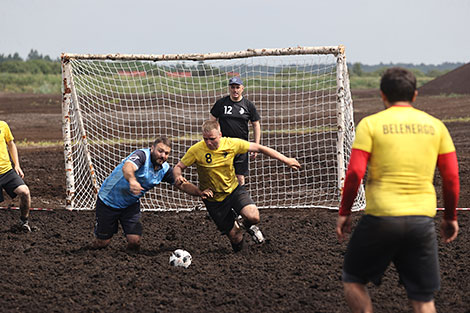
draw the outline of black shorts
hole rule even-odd
[[[107,205],[98,197],[95,208],[96,214],[96,219],[94,231],[96,238],[104,240],[109,239],[118,232],[118,222],[120,223],[125,235],[135,234],[141,236],[142,234],[142,226],[140,221],[141,215],[140,206],[140,202],[139,202],[124,209],[113,208]]]
[[[235,173],[238,175],[248,176],[249,172],[249,160],[248,153],[243,153],[245,154],[240,154],[235,156],[234,161],[234,165]]]
[[[254,203],[250,196],[249,192],[243,186],[239,185],[234,191],[221,202],[214,202],[203,200],[207,209],[209,214],[222,234],[227,234],[233,228],[235,219],[240,213],[241,210],[246,206]]]
[[[11,169],[5,173],[0,175],[0,202],[4,201],[2,189],[4,189],[9,196],[13,199],[17,196],[14,190],[18,187],[25,184],[24,182],[14,169]]]
[[[434,297],[434,292],[440,289],[440,278],[435,224],[433,218],[424,216],[377,217],[370,215],[364,215],[360,220],[352,235],[347,248],[343,268],[343,281],[365,284],[370,281],[379,286],[385,271],[391,262],[393,262],[399,275],[400,281],[405,287],[409,299],[425,302],[431,301]]]

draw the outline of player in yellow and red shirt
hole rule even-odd
[[[30,226],[28,221],[31,201],[29,188],[22,179],[24,174],[20,166],[17,148],[14,142],[14,138],[7,123],[3,121],[0,121],[0,202],[4,202],[2,190],[3,188],[11,198],[15,198],[18,194],[20,198],[20,221],[19,228],[24,231],[38,230],[38,228]]]
[[[252,237],[255,242],[260,243],[264,242],[264,238],[257,225],[260,220],[259,211],[244,186],[239,184],[234,168],[233,161],[236,155],[252,152],[259,152],[283,162],[291,168],[297,170],[301,167],[299,163],[295,158],[289,158],[271,148],[255,143],[236,138],[222,137],[219,122],[210,120],[203,123],[202,128],[203,140],[191,146],[183,157],[174,168],[175,181],[180,182],[182,170],[196,163],[199,181],[199,189],[212,191],[211,197],[203,200],[210,216],[222,233],[227,235],[235,252],[241,251],[243,243],[243,234],[236,219],[239,214],[243,219],[243,225]]]
[[[372,304],[365,285],[370,281],[378,286],[386,269],[392,261],[406,290],[414,312],[435,312],[434,294],[440,287],[440,281],[436,234],[433,218],[436,214],[436,197],[433,180],[436,165],[438,166],[443,182],[443,191],[445,206],[444,216],[441,223],[441,232],[444,242],[449,243],[457,237],[458,229],[456,210],[459,194],[459,179],[456,152],[448,130],[441,121],[411,106],[417,96],[416,79],[412,73],[407,70],[399,68],[390,68],[384,74],[381,80],[381,95],[386,109],[376,114],[364,118],[358,125],[346,177],[336,228],[337,237],[342,241],[351,230],[351,208],[357,193],[358,187],[368,167],[366,187],[366,208],[348,244],[343,267],[343,285],[347,302],[352,312],[372,312]]]

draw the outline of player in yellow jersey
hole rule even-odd
[[[0,202],[3,202],[2,188],[12,199],[19,195],[20,201],[20,220],[19,227],[21,230],[29,232],[33,230],[38,230],[38,228],[30,226],[28,221],[31,201],[29,188],[23,181],[24,174],[20,166],[17,148],[14,142],[14,138],[7,123],[3,121],[0,121]]]
[[[436,214],[436,198],[433,181],[436,164],[439,169],[443,182],[443,194],[445,210],[441,225],[441,236],[446,244],[457,238],[458,228],[456,210],[459,194],[459,178],[456,152],[448,130],[441,121],[411,106],[417,96],[415,76],[407,70],[399,68],[389,68],[382,77],[380,87],[385,110],[365,118],[357,126],[356,135],[346,176],[336,229],[337,237],[342,241],[351,230],[351,208],[361,181],[368,167],[366,187],[366,209],[348,243],[343,266],[343,283],[346,300],[352,312],[373,312],[373,306],[365,285],[369,282],[379,285],[386,268],[393,262],[406,291],[414,312],[435,312],[434,294],[440,287],[440,279],[436,236],[433,218]]]
[[[193,164],[196,164],[197,168],[200,190],[212,190],[212,197],[203,200],[210,216],[222,233],[227,235],[235,252],[241,251],[243,243],[243,233],[240,227],[244,227],[252,237],[255,242],[260,243],[264,242],[264,238],[260,230],[255,224],[259,224],[260,218],[259,211],[248,192],[243,185],[239,185],[234,169],[233,160],[236,155],[252,152],[259,152],[278,160],[295,170],[300,168],[299,162],[294,158],[290,158],[271,148],[255,143],[236,138],[222,137],[219,122],[212,120],[203,122],[202,129],[203,140],[191,146],[183,157],[174,168],[175,179],[177,183],[182,179],[182,171]],[[243,225],[239,225],[235,218],[239,215],[243,217]]]

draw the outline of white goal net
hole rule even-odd
[[[172,150],[168,162],[174,167],[190,146],[202,139],[201,130],[202,122],[209,118],[209,111],[216,100],[228,94],[228,79],[233,76],[241,76],[245,86],[244,96],[254,103],[261,117],[261,143],[298,160],[302,166],[301,171],[293,171],[280,162],[261,155],[250,161],[250,174],[246,177],[247,187],[258,208],[338,208],[347,165],[354,135],[353,107],[343,46],[327,47],[301,47],[278,49],[265,49],[206,54],[154,55],[86,55],[62,54],[63,86],[63,125],[66,168],[67,209],[93,209],[100,185],[111,172],[124,158],[137,149],[149,147],[157,136],[165,135],[172,140]],[[141,198],[142,210],[189,210],[204,207],[199,199],[187,195],[168,184],[162,183]],[[183,173],[186,178],[197,185],[198,179],[194,166]],[[365,204],[362,186],[353,209],[363,208]]]

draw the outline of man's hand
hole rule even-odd
[[[212,190],[208,188],[203,191],[202,190],[201,197],[202,199],[213,198],[213,192]]]
[[[257,157],[258,153],[256,152],[250,152],[250,158],[253,160]]]
[[[286,163],[289,167],[290,168],[291,168],[295,170],[299,170],[301,167],[300,163],[294,158],[288,158],[287,162]]]
[[[441,236],[444,243],[449,243],[451,242],[457,237],[459,228],[458,223],[457,221],[449,220],[442,219],[440,229],[441,227]]]
[[[337,237],[340,242],[346,239],[348,234],[351,233],[352,225],[352,220],[351,213],[350,215],[344,216],[339,215],[337,219],[336,231]]]
[[[131,179],[129,182],[130,187],[130,191],[135,195],[140,195],[140,194],[144,189],[137,180]]]
[[[179,189],[183,184],[189,182],[181,175],[177,177],[175,177],[175,187],[176,185]]]
[[[15,166],[15,170],[18,175],[23,179],[24,178],[24,174],[22,170],[19,166]]]

